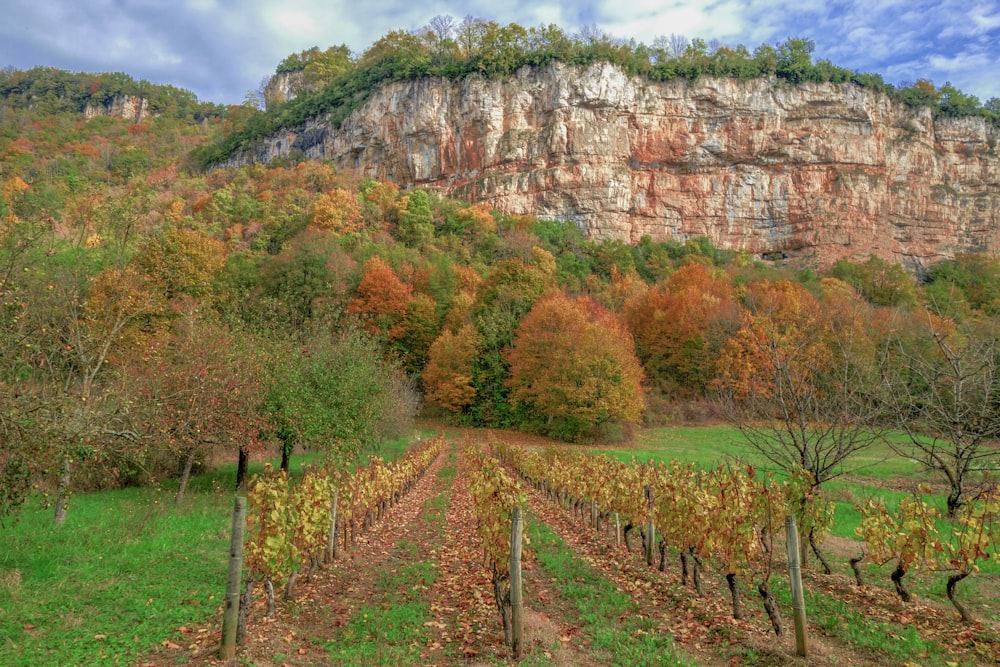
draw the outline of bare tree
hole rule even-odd
[[[894,320],[882,347],[878,363],[882,386],[881,396],[887,422],[907,435],[904,443],[888,442],[898,454],[918,460],[948,485],[947,509],[950,517],[965,504],[967,497],[985,483],[989,474],[1000,469],[1000,347],[996,318],[973,316],[959,322],[924,311],[915,315],[900,314]]]
[[[868,335],[871,310],[851,289],[836,280],[821,302],[799,285],[783,281],[753,286],[742,327],[726,345],[719,361],[720,376],[716,382],[718,405],[755,451],[782,470],[801,468],[812,474],[814,488],[850,471],[850,458],[883,438],[879,429],[873,425],[879,404],[873,398],[878,382],[873,362],[875,346]],[[811,535],[809,541],[820,560],[824,559]]]
[[[426,29],[433,33],[436,39],[439,43],[451,37],[456,27],[456,21],[451,15],[437,15],[429,21]]]

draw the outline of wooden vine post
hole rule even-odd
[[[240,595],[241,591],[244,534],[246,523],[246,514],[247,500],[245,496],[237,495],[235,501],[232,526],[229,565],[222,630],[222,636],[219,655],[222,660],[229,660],[235,658]]]
[[[645,530],[645,559],[648,566],[653,566],[655,539],[655,520],[653,511],[654,503],[652,490],[650,486],[646,484],[645,489],[645,497],[647,505],[647,516]]]
[[[511,542],[509,579],[510,585],[511,621],[511,646],[514,660],[520,660],[523,652],[523,607],[521,565],[523,520],[520,506],[515,506],[512,511],[511,518]]]
[[[807,655],[806,616],[801,574],[799,536],[794,515],[788,514],[786,518],[786,544],[787,548],[794,623],[796,643],[796,654],[803,657]]]

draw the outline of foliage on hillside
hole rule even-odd
[[[830,316],[809,340],[848,342],[836,332],[864,331],[869,365],[879,353],[886,381],[900,379],[898,359],[935,359],[935,341],[915,334],[904,339],[879,324],[891,314],[962,325],[963,349],[989,349],[968,338],[993,330],[1000,286],[997,258],[966,254],[932,268],[922,285],[882,260],[839,264],[834,281],[714,248],[706,239],[638,242],[588,241],[574,223],[500,214],[487,208],[338,173],[327,164],[291,161],[191,174],[180,168],[188,151],[232,129],[224,122],[202,122],[166,114],[135,123],[64,112],[48,114],[7,105],[0,114],[0,430],[9,447],[0,454],[0,515],[15,510],[34,481],[57,495],[63,508],[72,489],[147,483],[212,458],[245,455],[248,444],[289,452],[298,445],[349,458],[406,427],[422,395],[430,410],[462,424],[541,431],[579,440],[621,437],[647,403],[645,418],[656,421],[674,400],[711,400],[718,375],[747,378],[746,393],[764,389],[740,363],[750,357],[720,354],[754,315],[754,298],[766,284],[795,283],[800,305],[818,300]],[[328,376],[351,384],[354,398],[377,390],[379,401],[306,401]],[[976,442],[991,442],[998,420],[992,412],[975,423]],[[255,428],[204,412],[207,404],[246,414]],[[327,373],[342,345],[352,351],[350,367]],[[775,336],[753,339],[788,347],[796,341],[775,328]],[[997,395],[986,371],[977,374],[981,395]],[[637,397],[636,357],[646,378]],[[209,372],[220,375],[211,382],[188,381]],[[824,374],[825,390],[835,390],[837,379]],[[933,423],[899,411],[914,424]],[[240,397],[226,387],[245,387]]]
[[[696,80],[702,77],[724,77],[746,80],[768,76],[793,85],[812,83],[854,84],[886,94],[911,106],[929,106],[936,116],[980,116],[995,124],[1000,123],[1000,100],[993,98],[984,104],[947,83],[938,89],[926,79],[897,87],[885,82],[880,74],[855,72],[825,60],[813,61],[814,41],[803,38],[791,38],[777,45],[760,45],[751,52],[744,44],[734,48],[680,36],[660,37],[651,45],[616,38],[592,29],[569,35],[554,24],[528,27],[468,17],[459,22],[448,16],[436,16],[427,26],[411,32],[396,30],[380,38],[358,57],[350,59],[344,45],[321,51],[316,47],[287,57],[276,69],[276,74],[301,71],[306,79],[302,94],[282,105],[268,105],[268,113],[247,109],[234,131],[218,143],[197,150],[195,161],[205,169],[251,147],[257,141],[285,129],[294,128],[315,117],[328,114],[330,123],[336,128],[380,86],[393,82],[434,76],[456,81],[472,75],[494,78],[508,77],[522,67],[539,67],[555,62],[584,66],[600,61],[615,64],[631,75],[655,81]]]

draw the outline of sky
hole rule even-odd
[[[287,55],[311,48],[344,44],[358,54],[391,30],[420,28],[436,15],[469,16],[529,27],[554,23],[569,33],[593,26],[614,36],[651,44],[659,36],[677,35],[718,41],[727,46],[777,44],[792,36],[815,41],[814,60],[827,59],[844,68],[881,74],[887,82],[895,84],[926,78],[938,86],[948,82],[983,101],[1000,95],[1000,0],[591,0],[578,2],[545,0],[303,0],[4,0],[4,18],[0,25],[0,66],[25,70],[39,64],[76,72],[123,72],[137,79],[189,89],[205,102],[240,104]]]

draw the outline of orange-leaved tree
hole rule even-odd
[[[476,352],[478,333],[473,325],[464,325],[456,334],[445,329],[430,347],[428,362],[421,376],[426,400],[456,414],[471,405],[476,395],[476,390],[473,385],[472,368]]]
[[[721,346],[740,322],[734,287],[729,277],[721,272],[698,263],[690,263],[680,268],[655,287],[628,300],[623,314],[636,341],[637,353],[649,378],[687,394],[702,394],[714,375],[715,363]]]
[[[390,341],[395,341],[404,336],[407,330],[407,317],[412,294],[412,287],[401,280],[388,263],[376,254],[365,263],[362,277],[357,290],[357,297],[348,304],[348,312],[360,316],[367,331],[373,335],[383,337]]]
[[[537,421],[539,430],[562,438],[575,440],[592,436],[596,428],[608,422],[638,423],[645,406],[641,383],[643,376],[640,364],[634,354],[632,337],[616,316],[589,299],[574,299],[559,290],[540,298],[522,321],[516,333],[513,347],[509,354],[511,373],[509,381],[512,402],[526,407]]]

